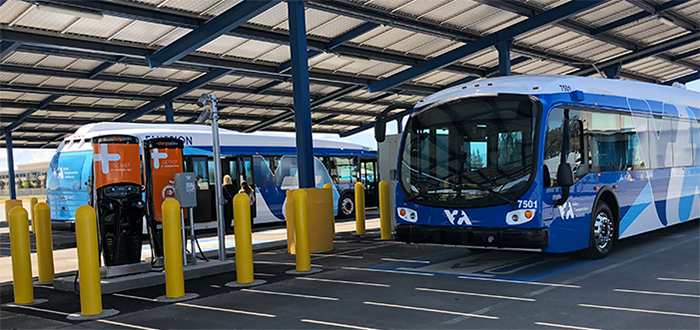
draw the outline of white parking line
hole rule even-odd
[[[599,330],[601,329],[590,328],[574,326],[557,324],[540,322],[535,322],[535,324],[545,326],[563,328],[569,329],[586,330]]]
[[[620,292],[637,293],[644,294],[659,295],[670,296],[685,297],[696,298],[700,298],[700,295],[685,294],[673,293],[658,292],[646,291],[631,290],[623,289],[614,289],[614,291]]]
[[[430,261],[419,260],[405,259],[401,259],[385,258],[381,258],[381,260],[386,261],[398,262],[402,262],[417,263],[430,264]]]
[[[435,289],[425,288],[414,288],[419,291],[424,291],[442,293],[456,294],[463,295],[495,298],[513,300],[525,301],[532,302],[536,301],[535,299],[525,298],[514,297],[495,295],[475,293],[455,291]]]
[[[378,272],[395,273],[404,274],[415,275],[430,276],[434,276],[434,274],[430,273],[413,272],[405,271],[390,270],[382,269],[361,268],[353,267],[342,267],[342,269],[351,270],[356,270],[367,271]]]
[[[273,277],[277,275],[274,274],[262,273],[254,273],[254,275],[269,277]]]
[[[616,310],[636,312],[667,315],[691,317],[700,318],[700,315],[694,314],[679,313],[673,312],[658,311],[650,310],[636,309],[626,308],[607,306],[593,305],[583,304],[579,304],[579,306],[586,307],[604,309]]]
[[[95,320],[98,322],[125,327],[137,329],[146,330],[156,330],[158,329],[128,324],[114,321],[99,319],[100,320]]]
[[[336,301],[340,299],[336,298],[330,297],[325,297],[309,295],[298,294],[288,293],[269,291],[257,290],[247,289],[243,289],[239,291],[242,291],[256,293],[260,293],[274,295],[290,296],[294,297],[298,297],[314,299],[325,300],[329,300]]]
[[[327,279],[323,278],[301,277],[297,277],[297,279],[301,280],[314,281],[327,282],[336,283],[347,284],[362,285],[366,286],[385,287],[390,287],[390,285],[384,284],[375,283],[363,282],[350,281],[340,280]]]
[[[142,297],[129,295],[117,293],[114,293],[111,295],[119,297],[135,299],[154,302],[157,300],[155,299],[148,298]]]
[[[221,308],[206,306],[196,305],[185,303],[175,303],[175,305],[194,308],[195,308],[218,311],[240,314],[256,316],[272,318],[276,317],[276,315],[270,314],[261,313],[246,311]]]
[[[371,302],[364,302],[364,304],[371,305],[379,306],[396,308],[422,311],[438,313],[456,315],[471,317],[479,318],[492,319],[500,319],[497,317],[474,314],[458,312],[449,311],[425,308],[408,306]]]
[[[262,261],[254,261],[255,264],[262,264],[281,265],[285,265],[296,266],[296,263],[292,262],[282,262]],[[324,267],[322,265],[312,264],[311,265],[311,266],[316,268],[320,268]]]
[[[12,303],[10,303],[3,306],[10,307],[14,307],[32,310],[43,312],[56,314],[61,315],[71,315],[68,313],[62,312],[45,309],[29,306],[19,305]]]
[[[700,283],[700,280],[690,279],[684,279],[666,278],[656,278],[659,280],[666,281],[670,281],[687,282]]]
[[[362,330],[378,330],[376,329],[371,328],[356,326],[350,325],[337,323],[320,321],[307,319],[302,319],[301,321],[303,322],[316,324],[346,328]]]
[[[365,257],[359,256],[344,255],[338,254],[322,254],[312,253],[309,255],[317,257],[336,257],[343,258],[358,259],[362,259]]]
[[[529,284],[534,285],[551,286],[556,287],[577,288],[581,287],[577,285],[571,285],[551,283],[539,282],[532,282],[512,280],[497,279],[466,276],[458,276],[458,278],[465,279],[479,280],[488,281],[503,282],[519,284]]]

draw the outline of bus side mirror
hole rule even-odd
[[[380,143],[385,141],[386,133],[386,123],[385,123],[383,118],[378,118],[375,123],[374,125],[375,137],[376,142]]]
[[[560,163],[557,172],[557,185],[562,187],[562,197],[556,201],[555,205],[563,205],[569,197],[570,189],[574,182],[573,174],[570,163]]]

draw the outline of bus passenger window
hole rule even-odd
[[[558,167],[561,161],[562,146],[564,139],[563,133],[564,129],[564,109],[560,108],[556,108],[551,111],[547,123],[547,130],[545,139],[544,161],[543,168],[547,170],[543,175],[545,176],[544,183],[550,182],[550,187],[558,186],[556,179]],[[578,181],[588,172],[586,166],[583,165],[584,161],[584,151],[582,141],[584,127],[582,127],[582,112],[575,110],[569,110],[569,144],[568,148],[569,152],[565,160],[570,164],[574,175],[574,181]]]

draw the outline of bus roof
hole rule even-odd
[[[551,94],[573,91],[581,91],[585,93],[633,98],[688,106],[700,108],[700,93],[682,88],[650,83],[612,79],[557,75],[523,75],[517,76],[500,77],[480,80],[458,85],[441,91],[427,97],[419,102],[417,107],[422,107],[430,104],[455,98],[476,95],[491,95],[499,93],[521,94],[526,95]]]
[[[164,137],[171,137],[183,140],[186,146],[199,147],[212,147],[211,126],[192,124],[138,123],[104,122],[90,124],[82,126],[72,135],[65,138],[59,149],[60,151],[66,144],[73,145],[83,145],[85,140],[100,136],[118,134],[138,136],[141,140]],[[282,147],[296,147],[295,137],[247,134],[235,132],[225,129],[219,128],[221,146],[238,146],[263,147],[267,146]],[[359,144],[341,141],[313,139],[314,148],[331,148],[347,150],[357,150],[364,154],[374,151],[370,148]],[[66,148],[72,150],[75,148]]]

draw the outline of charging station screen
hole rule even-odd
[[[174,174],[183,172],[183,162],[182,149],[170,148],[155,148],[150,150],[151,154],[151,163],[153,195],[153,201],[155,217],[157,222],[162,222],[162,211],[161,206],[164,201],[169,198],[175,198],[174,178]]]
[[[93,143],[93,156],[95,188],[98,189],[106,185],[118,183],[130,183],[142,185],[141,177],[140,156],[139,144],[136,139],[132,142],[129,137],[111,137],[110,140],[100,139],[99,143]]]

